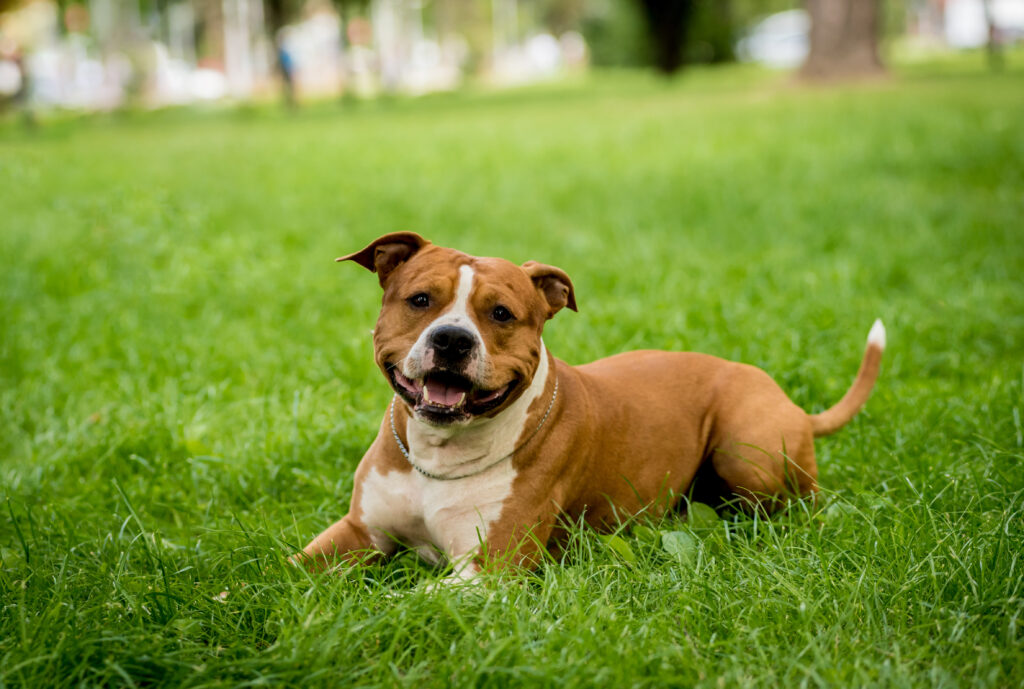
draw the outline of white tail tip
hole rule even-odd
[[[886,329],[881,319],[876,319],[873,324],[869,332],[867,340],[868,344],[876,344],[880,349],[884,350],[886,346]]]

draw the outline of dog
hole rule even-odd
[[[394,392],[376,437],[357,468],[349,513],[311,541],[295,559],[313,567],[370,562],[407,546],[431,563],[450,562],[453,571],[442,581],[468,581],[484,569],[533,568],[567,537],[566,523],[581,523],[607,531],[638,512],[663,513],[685,495],[698,472],[751,508],[771,512],[793,496],[813,496],[818,489],[813,438],[833,433],[850,421],[867,400],[877,378],[886,336],[880,319],[872,326],[861,366],[851,387],[835,406],[819,414],[807,415],[762,369],[698,353],[633,350],[574,368],[550,355],[541,336],[546,322],[564,308],[577,310],[573,284],[563,269],[531,261],[520,266],[503,259],[477,257],[435,245],[412,232],[385,234],[360,251],[337,259],[356,263],[377,274],[383,292],[382,307],[372,336],[376,363]]]

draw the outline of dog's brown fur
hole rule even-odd
[[[884,341],[870,340],[854,384],[839,403],[824,413],[810,416],[794,404],[767,374],[755,367],[696,353],[633,351],[573,368],[545,352],[540,339],[544,323],[563,307],[576,308],[573,285],[563,270],[531,262],[520,267],[502,259],[480,258],[433,245],[411,232],[383,236],[362,251],[338,260],[352,260],[377,273],[384,291],[382,310],[373,336],[377,363],[386,375],[410,350],[419,336],[454,301],[462,266],[470,266],[474,275],[467,310],[478,329],[491,364],[478,383],[488,390],[517,379],[516,393],[475,423],[499,428],[506,411],[532,382],[546,356],[548,376],[530,404],[506,469],[511,487],[472,548],[463,537],[449,536],[462,528],[457,519],[432,518],[430,505],[408,509],[411,516],[401,524],[415,524],[419,508],[426,539],[452,560],[469,560],[462,572],[474,573],[482,562],[480,546],[486,545],[488,561],[531,565],[539,561],[540,549],[559,539],[558,523],[561,518],[605,529],[642,510],[662,511],[686,493],[701,466],[747,504],[770,511],[791,495],[811,495],[818,490],[813,438],[838,430],[854,416],[867,399],[877,377]],[[303,551],[307,559],[363,561],[366,554],[388,554],[406,535],[366,521],[365,490],[375,490],[373,500],[380,503],[381,481],[405,481],[401,495],[414,501],[447,488],[415,473],[392,434],[388,412],[379,433],[357,469],[350,513],[317,537]],[[409,404],[396,397],[393,408],[395,429],[406,448],[414,445],[409,435],[417,421]],[[490,321],[486,315],[500,302],[517,316],[512,325]],[[433,308],[416,312],[405,305],[410,294],[429,292]],[[447,442],[456,451],[461,433],[457,428],[440,440],[442,465]],[[463,498],[471,509],[475,496],[471,490]]]

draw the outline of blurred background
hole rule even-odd
[[[1024,520],[1024,45],[1023,0],[0,0],[0,601],[0,686],[451,686],[1019,686],[1024,659],[1024,581],[1017,567]],[[475,254],[556,264],[573,278],[580,313],[560,313],[543,334],[549,351],[574,365],[629,349],[696,350],[760,366],[804,409],[820,412],[848,389],[871,321],[881,316],[890,332],[883,373],[868,405],[848,428],[816,446],[829,507],[823,528],[737,526],[738,541],[701,546],[698,564],[677,566],[641,555],[633,566],[594,538],[594,558],[549,569],[545,579],[486,600],[393,595],[422,574],[404,557],[357,586],[310,585],[281,560],[345,512],[355,470],[393,393],[374,365],[371,335],[382,297],[374,275],[333,259],[399,229]]]
[[[1024,38],[1024,0],[601,0],[0,0],[0,108],[41,113],[55,109],[101,111],[129,107],[152,108],[184,104],[282,101],[293,106],[304,102],[455,90],[468,85],[503,87],[554,79],[601,67],[645,67],[671,75],[690,65],[746,61],[795,71],[808,80],[859,77],[881,73],[888,59],[930,58],[955,51],[977,50],[994,70],[1001,68],[1004,49]]]

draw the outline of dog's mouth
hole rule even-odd
[[[488,390],[477,387],[466,377],[450,371],[434,370],[417,379],[409,379],[393,364],[388,369],[390,380],[393,388],[418,414],[433,423],[448,424],[483,414],[500,406],[509,396],[520,380],[515,379],[496,389]]]

